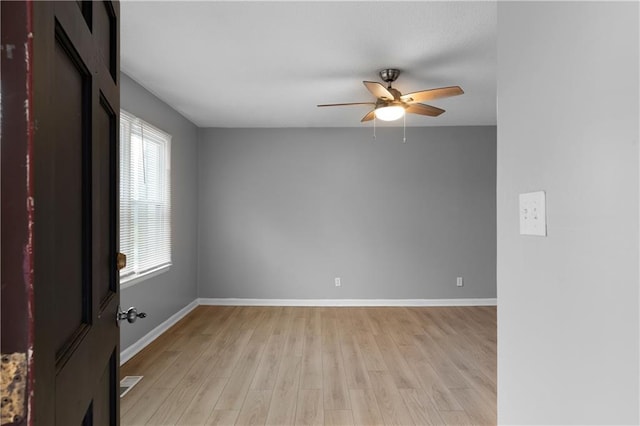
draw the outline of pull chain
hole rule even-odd
[[[373,139],[376,140],[376,120],[377,122],[375,115],[374,116],[374,126]]]
[[[404,114],[403,117],[403,143],[406,143],[406,114]]]

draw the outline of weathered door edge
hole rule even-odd
[[[1,158],[1,311],[2,332],[1,336],[2,368],[11,382],[2,389],[3,395],[2,424],[33,425],[32,407],[33,399],[33,376],[34,308],[33,231],[34,205],[33,200],[33,140],[34,134],[33,111],[33,3],[25,1],[1,2],[0,14],[1,28],[0,70],[2,89],[0,124]]]

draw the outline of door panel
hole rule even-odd
[[[105,369],[100,379],[94,399],[93,410],[94,425],[110,425],[110,413],[112,412],[118,397],[118,390],[116,376],[117,378],[117,354],[113,353],[109,361],[109,365]]]
[[[94,245],[92,265],[93,269],[93,279],[100,314],[109,300],[117,291],[118,280],[115,276],[116,271],[107,267],[115,263],[114,257],[117,250],[115,235],[110,235],[110,230],[115,229],[114,216],[110,214],[109,206],[116,204],[117,184],[118,179],[117,168],[117,158],[114,153],[118,145],[116,129],[118,117],[106,100],[101,94],[96,116],[96,138],[93,144],[93,234],[98,243]],[[107,181],[110,185],[103,185]]]
[[[90,241],[86,241],[87,208],[86,203],[87,194],[82,192],[87,179],[85,170],[89,167],[86,163],[85,159],[90,148],[90,116],[84,112],[90,107],[89,103],[91,83],[87,68],[81,62],[61,28],[56,27],[56,39],[54,55],[53,78],[55,84],[52,98],[57,105],[52,111],[56,123],[55,142],[51,147],[52,161],[65,167],[57,167],[50,182],[56,200],[65,200],[51,209],[51,224],[54,228],[54,233],[56,252],[51,254],[54,259],[54,269],[51,284],[54,288],[54,304],[57,314],[54,318],[55,330],[56,358],[59,363],[74,343],[86,330],[90,316],[89,300],[90,284],[86,279],[87,259],[86,253],[90,253]]]
[[[118,192],[118,141],[119,111],[118,62],[119,4],[111,2],[33,2],[35,34],[34,39],[35,178],[35,269],[36,319],[35,324],[36,424],[79,425],[119,425],[119,401],[117,390],[119,359],[119,331],[116,320],[119,297],[119,276],[116,269]]]
[[[87,25],[90,30],[92,29],[93,21],[92,17],[93,5],[92,7],[93,0],[77,0],[76,2],[81,11]]]
[[[96,2],[94,5],[94,17],[95,28],[94,33],[103,64],[107,66],[109,72],[114,79],[116,75],[115,70],[116,65],[115,54],[117,47],[116,38],[114,33],[116,28],[116,18],[110,2]]]

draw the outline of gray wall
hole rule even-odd
[[[502,424],[638,424],[639,333],[638,324],[638,204],[639,200],[638,169],[638,15],[638,3],[498,3],[498,173],[497,178],[498,260],[498,421]],[[548,238],[518,235],[518,193],[544,189],[547,193]]]
[[[134,306],[148,314],[147,318],[132,325],[125,323],[121,328],[121,349],[125,349],[154,328],[191,302],[197,297],[197,198],[197,127],[126,75],[121,73],[121,108],[133,114],[172,135],[171,150],[172,256],[172,265],[169,271],[124,289],[121,293],[121,304],[124,308]]]
[[[311,299],[494,298],[496,294],[495,280],[495,219],[496,127],[458,127],[407,128],[407,144],[402,144],[402,128],[378,128],[378,140],[372,141],[372,128],[274,129],[201,129],[199,147],[199,296],[213,298],[258,298]],[[456,276],[464,276],[464,288],[456,288]],[[342,288],[334,287],[334,277],[342,277]]]

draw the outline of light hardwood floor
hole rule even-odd
[[[121,400],[122,425],[352,425],[464,425],[496,424],[496,307],[374,308],[246,307],[208,307],[200,306],[122,367],[121,375],[143,375],[144,379]]]

